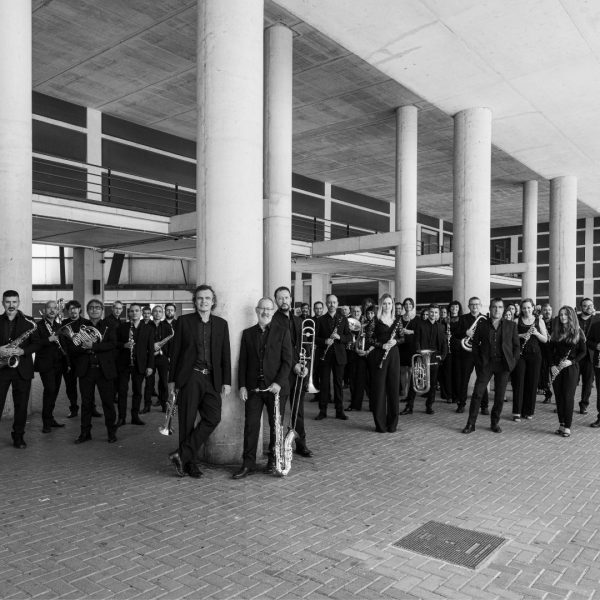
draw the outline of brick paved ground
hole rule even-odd
[[[489,432],[487,419],[481,416],[476,432],[468,436],[459,433],[466,420],[445,403],[436,405],[436,415],[428,416],[420,409],[401,420],[401,431],[395,434],[375,434],[369,413],[350,413],[350,420],[308,421],[309,445],[316,455],[311,459],[294,458],[290,475],[284,480],[257,474],[238,482],[230,478],[233,468],[205,467],[202,480],[178,479],[165,457],[173,441],[156,433],[163,413],[152,412],[144,428],[128,425],[119,432],[119,443],[109,446],[99,420],[95,419],[94,441],[76,447],[73,443],[79,424],[67,420],[67,427],[44,436],[40,431],[40,415],[32,414],[27,433],[28,449],[21,452],[10,447],[10,420],[0,422],[0,470],[2,485],[0,508],[0,598],[362,598],[547,598],[591,598],[600,596],[600,506],[599,431],[587,427],[596,415],[576,416],[571,439],[557,438],[553,406],[538,404],[534,421],[515,424],[504,418],[502,435]],[[430,519],[507,537],[508,541],[481,568],[470,570],[392,547],[392,543]],[[61,399],[56,418],[64,420],[66,401]],[[309,417],[316,415],[316,404],[306,403]]]

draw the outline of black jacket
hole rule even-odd
[[[153,331],[141,320],[134,334],[135,345],[133,350],[136,361],[137,369],[140,374],[144,374],[147,368],[154,369],[154,358]],[[117,347],[119,351],[117,357],[117,367],[120,372],[125,369],[130,365],[131,359],[131,353],[129,348],[123,347],[129,340],[129,334],[131,326],[129,322],[124,322],[119,325],[116,330],[116,335]]]
[[[95,354],[103,375],[107,379],[113,379],[117,377],[117,372],[114,359],[114,352],[116,345],[116,332],[114,327],[108,325],[105,320],[100,320],[95,327],[102,336],[102,340],[93,344],[91,350],[87,350],[79,346],[75,346],[68,338],[66,342],[71,358],[74,372],[77,377],[82,377],[86,375],[90,366],[91,360]],[[79,331],[81,325],[92,326],[92,322],[84,319],[79,319],[75,324],[71,324],[75,333]]]
[[[36,352],[40,348],[38,326],[30,323],[26,320],[22,312],[18,311],[15,321],[15,327],[13,339],[16,339],[25,333],[32,329],[36,330],[22,342],[19,346],[24,351],[23,355],[19,357],[19,363],[16,369],[20,376],[24,379],[33,379],[34,373],[32,354]],[[0,316],[0,346],[6,345],[9,341],[8,336],[4,334],[8,331],[8,325],[9,321],[6,313]],[[28,320],[32,320],[29,316]],[[3,367],[8,369],[9,367]]]
[[[59,330],[61,325],[55,321],[50,325],[44,317],[37,324],[39,341],[39,347],[36,352],[34,363],[34,370],[41,373],[48,372],[54,369],[62,368],[65,355],[61,351],[57,343],[49,341],[50,333],[48,326],[49,324],[54,334]],[[62,338],[60,342],[64,350],[64,347]]]
[[[327,354],[334,353],[338,365],[344,365],[347,363],[346,344],[352,341],[352,335],[351,335],[346,317],[336,314],[332,320],[328,313],[318,319],[316,325],[316,344],[320,351],[319,356],[322,357],[327,347],[325,342],[332,334],[337,323],[337,333],[341,338],[334,340],[332,347],[327,352]]]
[[[473,357],[477,373],[490,367],[491,352],[489,339],[490,329],[492,325],[490,320],[486,319],[478,322],[473,338]],[[502,352],[509,371],[513,370],[519,360],[520,352],[520,346],[518,334],[518,330],[516,322],[500,319]]]
[[[423,350],[434,350],[435,354],[440,357],[440,361],[444,360],[447,354],[448,349],[446,327],[438,321],[433,323],[428,320],[420,323],[415,332],[415,344],[416,352]]]

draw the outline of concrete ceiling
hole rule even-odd
[[[461,108],[487,103],[495,113],[492,179],[492,226],[503,226],[521,223],[521,182],[528,179],[559,174],[559,166],[569,165],[571,144],[557,143],[551,136],[537,137],[534,126],[540,119],[540,111],[532,111],[530,123],[523,105],[501,100],[501,84],[475,76],[485,65],[492,64],[499,33],[492,36],[493,48],[474,62],[471,53],[459,54],[457,47],[487,19],[499,19],[496,26],[507,25],[497,13],[515,11],[525,18],[521,3],[533,10],[540,2],[527,1],[500,3],[472,2],[432,2],[379,0],[372,2],[336,0],[266,2],[265,25],[282,21],[294,30],[294,112],[293,169],[298,173],[390,201],[394,200],[394,108],[407,102],[419,105],[419,211],[452,221],[452,113]],[[33,0],[33,78],[35,90],[190,139],[196,134],[195,71],[196,0],[102,0]],[[540,178],[539,220],[548,220],[548,182]],[[514,68],[513,77],[523,76],[524,65],[503,55],[496,68]],[[463,24],[457,33],[449,30],[453,44],[446,48],[440,35],[456,19]],[[581,176],[580,190],[586,190],[586,202],[593,204],[582,169],[587,163],[581,159],[578,171],[567,171]],[[590,216],[596,212],[579,203],[579,216]],[[530,49],[545,39],[538,31]],[[597,143],[591,126],[587,131],[589,140]],[[546,164],[549,160],[559,161],[554,171]],[[505,30],[501,33],[511,40],[517,35]],[[546,156],[546,163],[535,159],[538,154]],[[551,38],[555,34],[551,27],[544,32]],[[543,21],[545,26],[561,24]]]

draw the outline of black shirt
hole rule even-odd
[[[492,321],[490,319],[489,324],[489,333],[490,355],[490,362],[501,362],[504,357],[502,350],[502,325],[501,321],[497,321],[499,327],[495,328]]]
[[[205,369],[212,369],[211,355],[210,350],[211,346],[212,328],[211,318],[210,315],[206,324],[198,314],[197,325],[197,330],[198,332],[196,346],[196,360],[194,364],[194,369],[204,370]]]

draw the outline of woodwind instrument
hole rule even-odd
[[[558,364],[559,365],[554,365],[550,368],[549,387],[553,384],[553,382],[559,374],[565,367],[564,363],[569,357],[571,350],[570,348],[565,355]],[[555,370],[553,374],[553,369],[557,369]]]
[[[34,320],[27,319],[23,314],[23,318],[33,326],[14,340],[10,341],[6,344],[6,348],[12,349],[16,349],[34,333],[37,329],[37,325]],[[6,357],[0,357],[0,368],[8,367],[11,368],[17,368],[20,361],[20,356],[14,354]]]
[[[162,347],[166,344],[174,337],[175,333],[173,328],[171,327],[172,333],[167,336],[158,342],[157,341],[154,345],[155,350],[154,353],[156,355],[161,355],[163,354],[162,349]]]
[[[397,317],[395,325],[393,327],[391,335],[388,343],[392,341],[396,336],[401,334],[404,329],[402,321],[402,316]],[[381,369],[389,353],[391,348],[387,348],[379,364],[379,368]]]
[[[55,336],[56,337],[55,341],[61,353],[67,360],[68,371],[71,368],[68,354],[67,353],[60,342],[60,338],[59,336],[58,329],[55,333],[53,329],[52,330],[52,325],[48,321],[48,320],[44,318],[44,323],[49,333],[49,337]]]
[[[338,329],[342,319],[341,315],[336,315],[336,322],[333,330],[328,339],[332,339],[331,336],[335,334],[337,334]],[[331,347],[332,347],[335,342],[333,339],[333,343],[327,346],[326,347],[324,352],[322,356],[321,355],[321,360],[325,360],[327,353]]]
[[[134,367],[134,360],[135,358],[134,349],[135,348],[134,333],[135,328],[132,322],[130,325],[128,341],[130,345],[129,352],[130,350],[130,367]]]
[[[525,334],[525,336],[523,339],[523,343],[520,350],[520,356],[523,356],[524,348],[525,350],[526,345],[533,334],[536,328],[536,322],[534,318],[534,321]]]

